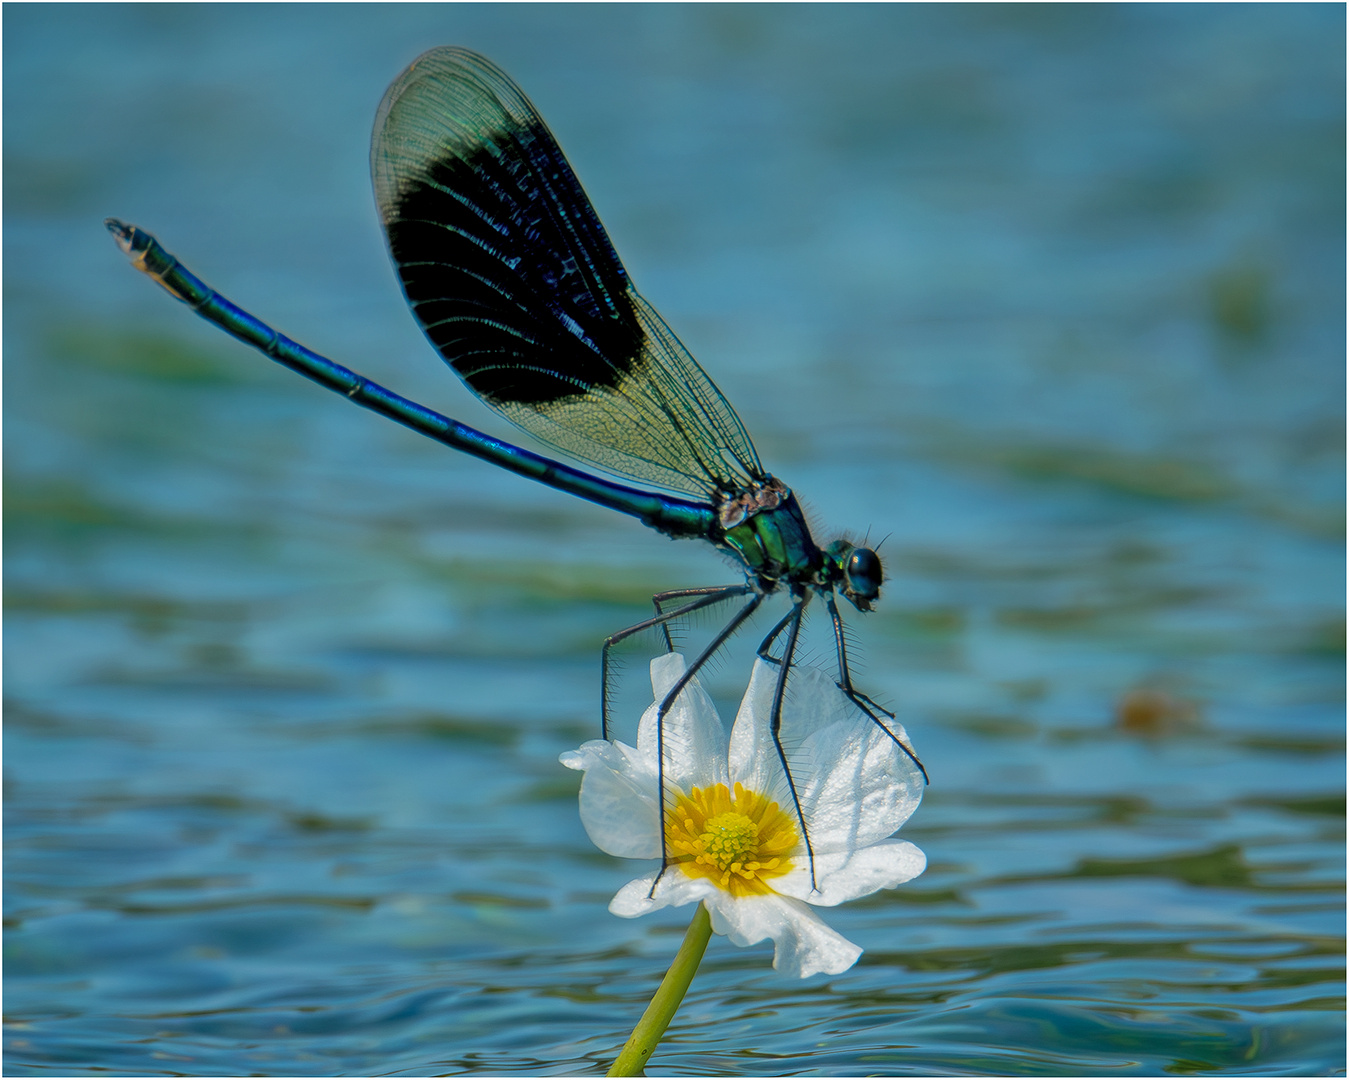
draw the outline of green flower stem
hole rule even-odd
[[[644,1066],[655,1049],[683,998],[701,961],[712,932],[709,913],[703,904],[699,903],[692,921],[673,962],[648,1006],[607,1075],[613,1077],[644,1076]]]

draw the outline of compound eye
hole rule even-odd
[[[844,567],[844,571],[848,586],[849,598],[854,600],[871,601],[878,597],[883,577],[881,562],[875,552],[867,548],[855,548],[849,556]]]

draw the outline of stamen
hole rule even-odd
[[[724,783],[691,790],[687,795],[680,793],[667,815],[666,849],[671,855],[671,862],[692,877],[705,877],[735,895],[765,894],[772,891],[767,880],[791,871],[790,851],[799,844],[795,825],[776,803],[736,782],[733,795]]]

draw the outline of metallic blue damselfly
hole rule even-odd
[[[746,578],[737,584],[662,592],[653,597],[656,615],[607,638],[601,653],[602,732],[608,737],[610,656],[613,646],[636,632],[657,629],[670,649],[670,622],[727,601],[744,601],[660,703],[657,726],[686,684],[769,596],[784,588],[792,604],[759,645],[759,655],[778,666],[772,716],[774,739],[809,849],[788,757],[777,734],[804,613],[813,595],[822,597],[832,623],[840,688],[919,765],[910,748],[887,724],[891,714],[853,687],[836,593],[866,612],[879,596],[884,572],[875,550],[840,539],[819,547],[790,488],[765,471],[735,411],[651,305],[636,291],[578,181],[544,122],[515,83],[487,59],[466,49],[445,46],[423,54],[388,88],[377,114],[371,155],[375,194],[392,257],[412,311],[435,348],[482,401],[538,439],[602,470],[678,495],[627,486],[499,440],[410,401],[292,341],[202,283],[142,229],[108,218],[107,226],[133,264],[206,319],[290,369],[432,439],[630,516],[673,538],[704,538],[742,564]]]

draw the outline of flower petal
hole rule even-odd
[[[744,695],[731,731],[729,747],[729,773],[732,778],[752,790],[768,796],[790,812],[792,805],[792,797],[770,732],[771,710],[779,669],[759,659],[754,663],[749,684]]]
[[[564,753],[559,760],[564,766],[584,772],[580,794],[580,814],[587,833],[595,845],[611,855],[629,858],[659,858],[661,853],[654,764],[638,751],[620,742],[593,740],[585,743],[577,750]]]
[[[695,677],[685,686],[662,721],[659,734],[664,753],[664,779],[687,793],[693,787],[728,782],[726,730],[711,699]],[[657,717],[660,704],[685,671],[685,660],[681,654],[671,652],[653,659],[650,666],[654,699],[640,721],[637,745],[640,752],[649,758],[651,772],[654,778],[658,744]]]
[[[812,888],[810,864],[803,858],[797,859],[792,870],[772,881],[773,888],[780,893],[814,905],[832,906],[868,895],[879,890],[892,888],[921,874],[926,864],[925,854],[913,844],[900,840],[886,840],[851,853],[844,852],[820,854],[815,857],[815,880],[816,888]]]
[[[709,879],[693,879],[672,866],[661,878],[652,897],[652,884],[658,875],[656,871],[628,883],[614,897],[609,906],[610,912],[621,917],[632,918],[647,914],[668,906],[677,906],[704,899],[719,891]]]
[[[736,898],[718,890],[704,901],[710,912],[713,931],[725,935],[736,945],[745,947],[771,937],[775,945],[773,967],[786,975],[804,978],[818,973],[837,974],[851,967],[862,953],[861,949],[831,929],[808,908],[797,900],[772,894]]]
[[[813,853],[852,852],[890,835],[906,821],[921,800],[924,782],[921,772],[895,740],[908,741],[902,725],[888,720],[886,729],[857,707],[830,678],[814,668],[794,667],[783,705],[780,739],[790,766]],[[732,777],[757,791],[766,791],[790,812],[793,804],[770,728],[772,705],[778,669],[760,660],[756,665],[731,734],[730,769]]]

